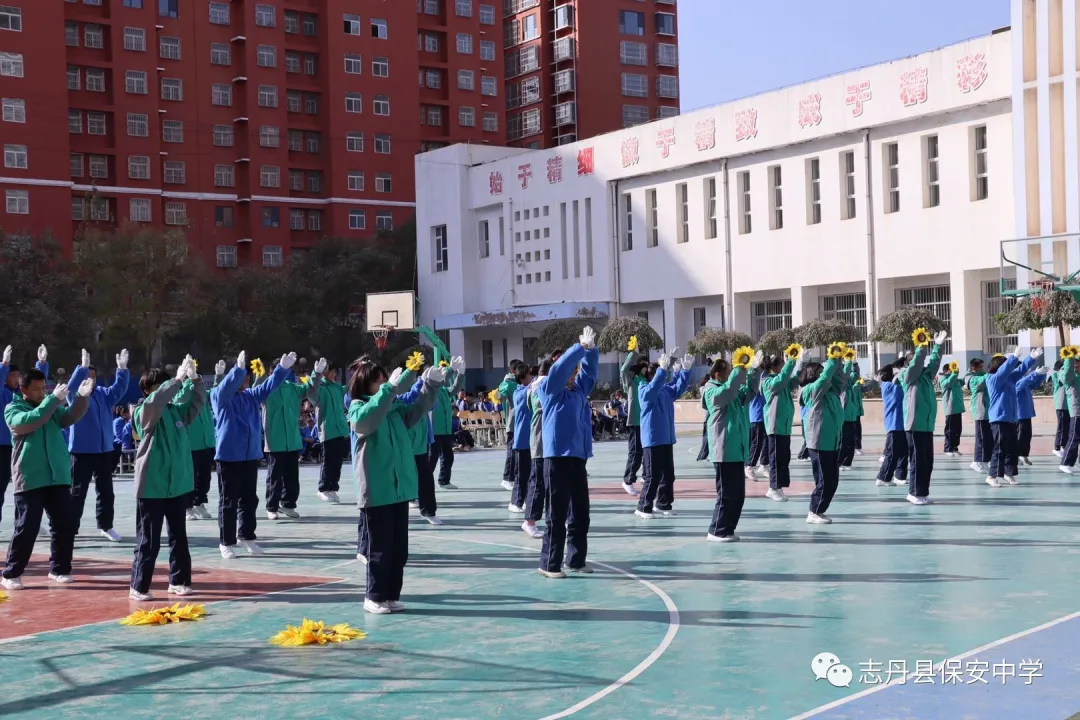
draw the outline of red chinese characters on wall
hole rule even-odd
[[[640,157],[639,140],[636,138],[630,138],[622,141],[621,148],[621,163],[623,168],[630,167],[639,163]]]
[[[522,190],[528,188],[529,181],[532,176],[532,170],[531,163],[527,164],[519,165],[517,176],[521,183]]]
[[[710,118],[698,122],[695,126],[695,144],[698,151],[703,151],[713,149],[716,144],[716,126],[715,119]]]
[[[865,80],[858,83],[847,85],[845,102],[847,106],[851,108],[852,117],[858,117],[862,116],[865,108],[865,103],[869,102],[872,98],[871,84],[869,80]]]
[[[957,85],[961,92],[965,94],[979,89],[984,83],[988,77],[987,62],[984,53],[970,54],[958,59],[956,65]]]
[[[496,171],[489,174],[489,191],[491,196],[502,195],[503,191],[503,177],[501,172]]]
[[[799,106],[798,124],[801,128],[805,128],[818,125],[822,122],[821,107],[821,94],[814,93],[801,100]]]
[[[577,158],[577,172],[578,176],[586,176],[594,174],[594,148],[590,147],[579,150]]]
[[[757,109],[747,109],[735,113],[734,122],[734,132],[736,142],[756,138],[758,131],[756,126],[758,115]]]
[[[547,160],[546,167],[547,179],[550,185],[561,182],[562,178],[563,161],[561,156],[555,156]]]
[[[908,107],[923,103],[927,101],[928,71],[926,67],[920,67],[900,74],[900,98],[904,106]]]
[[[675,128],[657,130],[656,148],[660,149],[661,158],[667,158],[670,156],[670,147],[676,144]]]

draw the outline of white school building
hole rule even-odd
[[[547,320],[635,314],[645,318],[670,347],[683,347],[702,327],[726,327],[758,337],[769,330],[818,318],[844,320],[869,333],[879,317],[901,306],[925,306],[949,324],[951,356],[963,362],[1019,344],[1057,345],[1055,332],[1001,335],[991,319],[1013,300],[1000,295],[1001,278],[1009,290],[1038,276],[1001,259],[1003,240],[1041,238],[1005,246],[1008,257],[1034,268],[1063,275],[1080,269],[1080,224],[1080,177],[1078,173],[1077,74],[1080,64],[1077,0],[1014,0],[1012,28],[893,62],[867,67],[546,150],[459,145],[416,156],[420,322],[439,331],[470,365],[469,383],[493,385],[512,357],[536,361],[536,339]],[[860,345],[866,368],[895,354],[896,347]],[[618,357],[608,356],[602,374],[611,380]]]

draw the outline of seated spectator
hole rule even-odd
[[[463,429],[457,411],[454,411],[452,421],[452,431],[454,435],[456,444],[455,451],[466,452],[473,450],[475,447],[475,441],[470,431]]]
[[[609,399],[605,406],[605,411],[608,416],[614,419],[617,431],[620,435],[626,433],[626,427],[627,419],[623,391],[616,391]]]
[[[301,423],[301,435],[303,443],[303,448],[301,456],[301,462],[309,462],[316,463],[321,462],[322,448],[319,436],[318,426],[315,422],[313,415],[309,412],[304,414]]]
[[[114,408],[115,417],[113,423],[115,465],[118,472],[122,457],[128,456],[133,460],[135,452],[134,442],[131,432],[130,411],[127,405]]]
[[[608,433],[610,438],[614,439],[616,437],[615,430],[615,422],[614,418],[599,412],[594,406],[591,411],[592,413],[592,423],[594,440],[602,440],[604,432]]]

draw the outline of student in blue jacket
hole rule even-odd
[[[643,519],[652,519],[655,501],[655,509],[665,516],[676,516],[672,506],[674,498],[674,445],[676,441],[674,431],[674,402],[686,391],[694,359],[689,353],[684,357],[682,366],[675,362],[673,355],[662,354],[658,364],[649,369],[648,382],[639,388],[641,441],[643,449],[643,485],[635,515]],[[673,384],[668,383],[669,377],[674,380]]]
[[[250,555],[261,555],[264,551],[255,543],[256,511],[259,501],[257,494],[259,462],[263,457],[261,407],[269,396],[288,379],[297,358],[295,353],[285,354],[268,378],[255,387],[251,387],[252,371],[247,367],[246,353],[241,351],[236,364],[210,394],[215,424],[215,457],[218,463],[219,487],[219,550],[224,559],[234,559],[237,541]]]
[[[1042,354],[1042,348],[1033,349],[1028,359],[1021,365],[1019,358],[1025,351],[1019,345],[1009,357],[995,356],[988,365],[986,382],[989,401],[989,417],[993,438],[993,449],[986,483],[993,488],[1001,487],[1003,483],[1018,485],[1017,427],[1018,417],[1017,382],[1035,363]]]
[[[19,368],[11,362],[13,346],[7,346],[3,352],[3,358],[0,364],[0,519],[1,519],[6,490],[11,480],[12,451],[13,443],[11,432],[6,423],[1,420],[7,407],[16,396],[21,396],[20,387],[23,376]],[[47,349],[43,345],[38,348],[38,361],[35,368],[48,377]]]
[[[1048,379],[1049,367],[1042,365],[1016,382],[1018,409],[1017,442],[1017,453],[1020,463],[1029,466],[1033,465],[1029,458],[1031,449],[1032,431],[1032,420],[1036,415],[1033,398],[1033,391],[1046,383]]]
[[[510,502],[508,509],[511,513],[524,514],[530,476],[532,469],[532,461],[530,448],[532,411],[529,405],[529,386],[538,370],[523,362],[516,366],[514,375],[517,385],[512,394],[514,427],[512,428],[514,456],[513,467],[515,471],[514,483]]]
[[[73,524],[77,535],[79,530],[86,497],[93,479],[96,492],[96,519],[99,534],[113,542],[118,542],[123,538],[114,528],[114,506],[113,473],[116,461],[113,432],[114,409],[122,400],[127,391],[129,380],[128,366],[129,355],[126,349],[116,356],[117,371],[113,384],[107,388],[97,384],[90,398],[89,408],[84,417],[70,428],[69,449],[72,459]],[[90,353],[83,349],[80,365],[72,373],[68,383],[69,387],[78,387],[88,377],[97,381],[97,370],[90,365]],[[69,398],[70,405],[76,398]]]
[[[898,360],[887,366],[880,372],[878,377],[881,389],[886,437],[884,453],[876,482],[877,486],[895,486],[898,480],[906,483],[908,474],[909,450],[904,425],[903,407],[904,401],[904,392],[895,375],[906,366],[906,360],[902,355]]]
[[[765,399],[763,393],[755,392],[749,404],[750,440],[749,456],[746,464],[745,475],[748,480],[756,482],[758,474],[767,475],[769,462],[768,451],[768,436],[764,417]]]
[[[591,413],[589,395],[595,386],[599,353],[596,347],[596,335],[591,327],[585,327],[578,343],[567,350],[552,366],[549,374],[535,386],[542,410],[542,438],[544,454],[544,473],[549,502],[548,522],[544,534],[539,572],[547,578],[566,578],[562,570],[565,549],[566,568],[575,573],[591,573],[592,569],[586,565],[587,541],[590,519],[587,461],[592,455]]]

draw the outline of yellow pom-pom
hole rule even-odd
[[[494,404],[499,404],[501,398],[500,397],[497,389],[492,389],[488,394],[488,400]]]
[[[755,352],[753,348],[748,346],[743,346],[736,349],[732,355],[732,364],[737,367],[748,368],[750,367],[755,357]]]
[[[179,602],[171,606],[148,610],[138,610],[121,620],[119,624],[132,626],[141,625],[162,625],[184,621],[195,621],[200,620],[206,615],[205,606],[191,604],[181,607]]]
[[[254,358],[250,363],[250,367],[253,373],[257,377],[261,377],[265,376],[266,372],[265,367],[262,361],[258,358]]]
[[[269,641],[272,644],[284,647],[294,647],[314,644],[321,645],[342,643],[350,640],[366,638],[366,634],[344,623],[327,626],[323,621],[313,621],[304,618],[300,626],[286,626],[286,629],[273,636]]]
[[[861,377],[857,377],[856,384],[861,386],[865,384],[865,382],[864,378],[860,376]]]
[[[8,594],[2,591],[0,591],[0,604],[9,600],[9,598]]]
[[[424,365],[424,357],[422,353],[417,351],[410,355],[406,362],[406,369],[417,373]]]
[[[928,346],[931,340],[931,337],[928,331],[924,328],[917,328],[912,334],[912,342],[917,347],[924,347]]]
[[[786,357],[792,360],[796,360],[799,356],[800,352],[803,350],[803,346],[797,343],[793,343],[785,349],[784,353]]]
[[[847,349],[846,343],[837,341],[832,343],[828,346],[827,355],[829,359],[842,359]]]
[[[628,352],[635,352],[638,348],[638,340],[636,335],[630,337],[628,344]]]
[[[954,360],[948,364],[948,369],[950,373],[959,373],[960,368],[958,362]]]
[[[1070,345],[1061,348],[1059,354],[1062,359],[1076,359],[1080,352],[1080,348]]]
[[[198,367],[198,361],[194,359],[193,358],[192,363],[194,368],[197,369]]]

